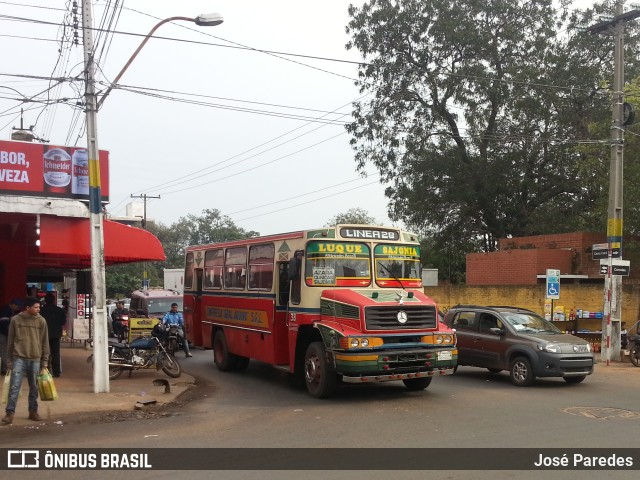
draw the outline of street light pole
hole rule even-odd
[[[608,208],[607,235],[608,247],[608,265],[604,291],[604,317],[602,323],[602,355],[608,366],[613,358],[619,359],[620,353],[620,327],[622,307],[622,280],[620,275],[612,275],[614,251],[619,252],[619,257],[622,258],[623,213],[623,169],[624,135],[624,32],[625,22],[640,17],[640,11],[636,9],[623,13],[624,0],[617,0],[614,19],[603,21],[586,29],[593,34],[612,31],[614,35],[614,65],[612,109],[610,173]]]
[[[618,275],[612,275],[613,248],[617,248],[622,259],[623,211],[623,163],[624,141],[623,118],[624,90],[624,20],[618,20],[614,27],[614,64],[612,110],[610,174],[608,208],[607,236],[608,246],[608,263],[606,283],[605,313],[602,346],[606,365],[610,364],[611,360],[620,355],[620,333],[622,286],[622,277]],[[620,17],[623,12],[623,1],[619,1],[616,6],[615,18]]]
[[[97,98],[95,90],[95,61],[93,48],[92,17],[91,0],[84,0],[82,13],[83,29],[85,77],[85,89],[87,136],[89,163],[89,196],[92,287],[92,302],[94,365],[94,393],[109,393],[107,331],[108,333],[105,306],[106,301],[103,218],[101,204],[101,200],[97,119]]]
[[[94,364],[94,393],[109,393],[107,328],[106,301],[103,216],[101,205],[100,174],[97,119],[97,112],[108,94],[155,31],[165,23],[176,20],[190,21],[202,26],[214,26],[223,23],[223,18],[218,14],[204,14],[195,18],[185,17],[172,17],[161,21],[150,31],[99,101],[95,89],[95,63],[93,37],[93,26],[91,0],[82,0],[82,17],[84,50],[86,119],[89,162],[89,195],[92,286],[92,301]]]
[[[200,26],[215,26],[223,23],[223,18],[220,14],[203,14],[195,18],[179,16],[176,16],[165,19],[156,24],[145,37],[141,43],[107,89],[98,102],[98,108],[100,108],[102,104],[113,88],[118,82],[141,50],[150,38],[152,37],[156,30],[166,23],[179,20],[193,22]]]

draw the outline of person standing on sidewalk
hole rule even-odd
[[[26,374],[29,385],[28,406],[30,420],[37,421],[42,420],[38,413],[38,393],[37,376],[40,371],[46,368],[49,355],[49,348],[47,322],[40,314],[40,301],[34,297],[27,297],[25,301],[25,310],[12,318],[10,323],[7,348],[8,368],[12,370],[11,374],[9,394],[5,417],[1,421],[7,425],[13,422],[18,397],[22,384],[22,377]]]
[[[66,313],[63,308],[57,306],[55,302],[55,296],[51,293],[45,294],[45,304],[40,311],[40,315],[45,318],[47,324],[48,330],[49,345],[51,358],[51,372],[54,377],[59,377],[61,373],[60,340],[62,336],[63,328],[66,322]]]

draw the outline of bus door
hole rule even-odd
[[[192,326],[193,330],[189,332],[189,337],[196,346],[204,346],[203,339],[203,329],[202,322],[204,318],[202,310],[202,297],[203,275],[203,269],[199,268],[200,269],[194,269],[194,285],[193,292],[192,315]]]
[[[288,262],[279,262],[277,265],[277,281],[276,310],[273,331],[276,344],[274,347],[276,360],[275,364],[289,364],[289,343],[288,320],[289,314],[288,309],[290,289],[290,283],[288,275]]]

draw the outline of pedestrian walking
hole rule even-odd
[[[1,421],[7,425],[13,423],[18,397],[22,384],[23,376],[27,376],[29,387],[28,404],[29,414],[28,419],[35,421],[42,420],[38,413],[38,393],[37,377],[41,370],[46,369],[48,365],[49,349],[47,322],[40,314],[40,301],[34,297],[27,297],[25,301],[25,310],[11,318],[7,345],[8,367],[11,371],[10,386],[5,416]]]
[[[61,373],[60,338],[62,337],[63,329],[66,322],[66,313],[64,309],[57,306],[55,296],[51,293],[45,294],[45,305],[40,308],[40,315],[45,318],[47,325],[51,360],[50,364],[53,377],[59,377]]]

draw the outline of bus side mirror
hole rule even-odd
[[[300,276],[300,270],[301,264],[295,256],[294,258],[293,258],[289,261],[288,270],[288,276],[289,280],[295,280],[299,278]]]

